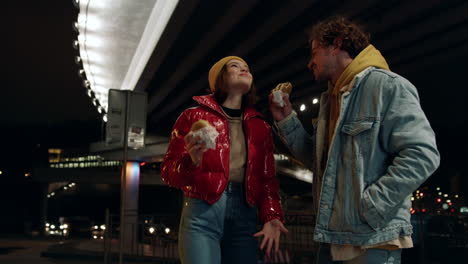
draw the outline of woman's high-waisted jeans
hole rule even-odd
[[[184,203],[180,224],[179,233],[179,252],[182,264],[225,264],[229,263],[254,264],[257,262],[257,238],[252,236],[256,233],[257,225],[257,210],[248,206],[245,197],[243,184],[230,182],[221,197],[215,204],[211,205],[200,199],[186,197]]]

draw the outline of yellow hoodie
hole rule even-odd
[[[329,146],[331,145],[331,141],[333,136],[337,120],[338,120],[340,112],[340,99],[341,97],[340,90],[351,82],[355,76],[367,68],[372,66],[383,69],[390,70],[388,65],[385,59],[379,51],[373,45],[369,45],[356,56],[352,61],[345,69],[338,79],[335,85],[332,89],[330,95],[330,107],[329,138]]]

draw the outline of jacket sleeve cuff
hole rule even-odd
[[[286,123],[287,124],[294,116],[297,116],[297,113],[293,110],[289,115],[282,120],[277,122],[275,120],[275,124],[276,124],[278,128],[282,129]]]
[[[263,224],[270,221],[274,219],[278,219],[282,222],[284,222],[284,218],[281,206],[278,200],[278,204],[274,205],[276,204],[270,202],[266,202],[264,205],[259,208],[260,209],[259,214],[259,219],[262,224]]]
[[[278,122],[275,122],[275,125],[280,134],[286,137],[290,134],[294,132],[298,127],[302,126],[301,123],[297,117],[297,114],[294,110],[289,116],[282,120]]]
[[[261,214],[260,219],[260,221],[263,225],[264,224],[274,219],[278,219],[279,220],[283,223],[284,223],[284,218],[281,214],[277,213],[273,214],[270,214],[262,216]]]

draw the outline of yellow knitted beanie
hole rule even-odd
[[[247,64],[242,58],[235,56],[228,56],[223,58],[214,64],[211,68],[209,72],[208,81],[209,79],[209,84],[211,92],[215,93],[215,86],[216,80],[221,70],[225,64],[229,61],[233,59],[237,59],[241,61],[246,64]]]

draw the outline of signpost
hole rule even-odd
[[[128,161],[128,148],[139,149],[144,147],[144,139],[146,128],[146,111],[147,97],[145,93],[137,92],[126,90],[109,89],[108,112],[108,121],[106,127],[106,144],[115,147],[123,147],[121,182],[121,199],[120,222],[119,264],[123,264],[123,253],[128,247],[133,248],[137,242],[136,236],[136,232],[132,232],[132,228],[127,228],[132,224],[137,225],[139,176],[140,176],[138,163],[134,164]],[[124,243],[130,241],[132,243]]]

